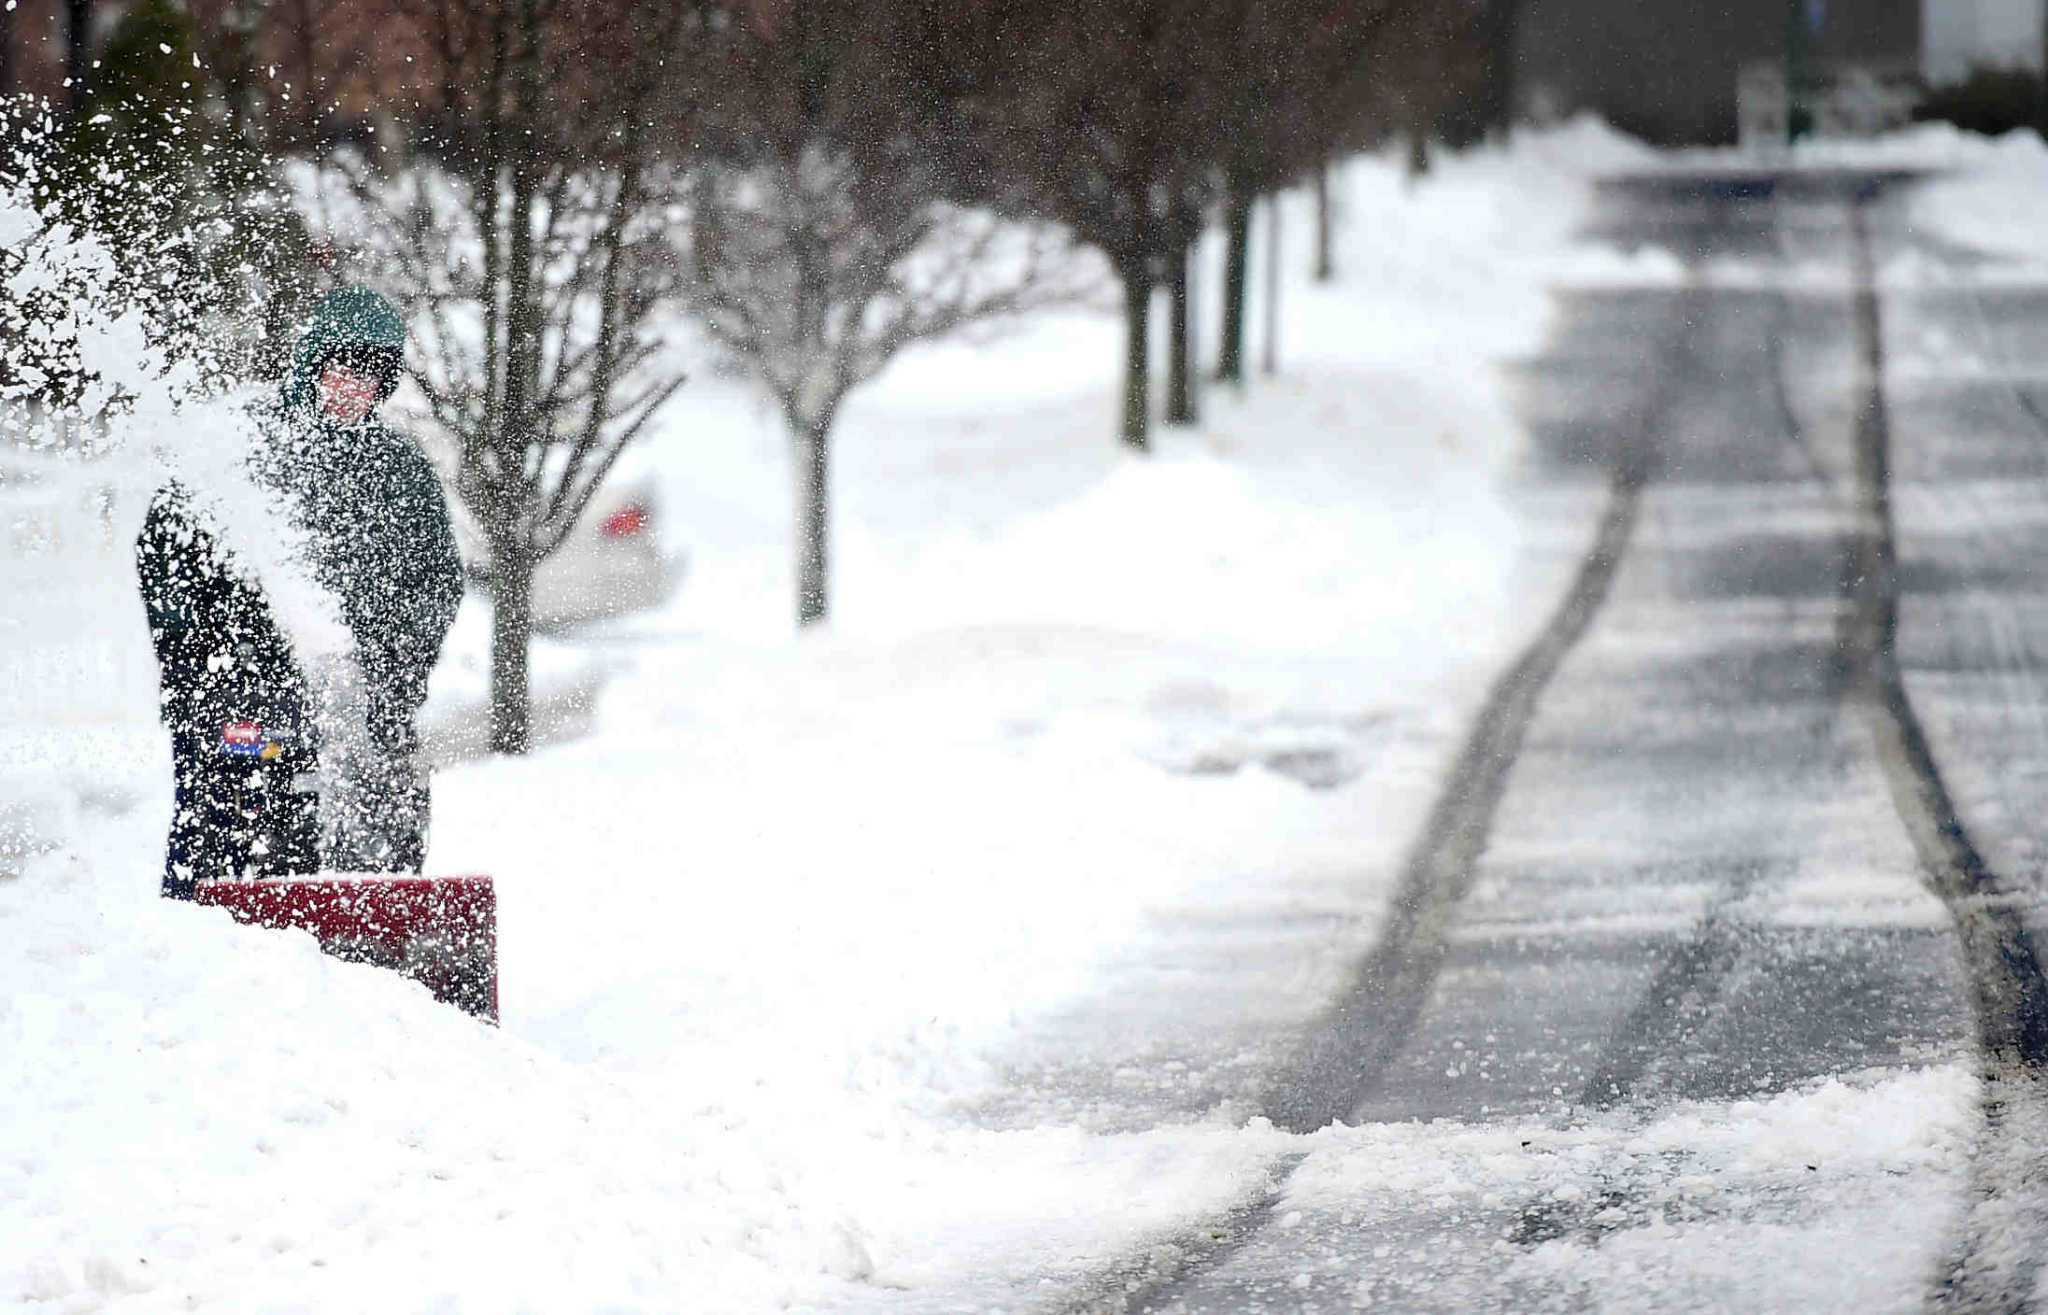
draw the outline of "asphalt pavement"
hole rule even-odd
[[[1272,1186],[1182,1237],[1067,1284],[1056,1307],[1163,1311],[1747,1309],[1797,1300],[1800,1308],[2030,1310],[2048,1233],[2048,990],[2034,946],[2048,836],[2048,587],[2048,290],[1978,285],[1978,259],[1913,230],[1904,203],[1910,175],[1854,172],[1618,179],[1604,188],[1595,237],[1675,253],[1688,271],[1676,285],[1567,293],[1549,351],[1528,366],[1522,392],[1536,447],[1531,496],[1548,491],[1596,526],[1547,625],[1498,677],[1402,861],[1394,905],[1316,1015],[1285,1026],[1253,996],[1275,988],[1245,962],[1296,951],[1317,925],[1242,926],[1173,981],[1133,981],[1133,998],[1068,1020],[1067,1063],[1020,1075],[1016,1105],[990,1118],[1063,1116],[1107,1130],[1236,1110],[1306,1134],[1331,1123],[1435,1136],[1445,1128],[1641,1128],[1671,1109],[1745,1108],[1834,1076],[1860,1082],[1960,1065],[1978,1080],[1977,1131],[1953,1167],[1952,1208],[1887,1217],[1882,1184],[1818,1192],[1724,1181],[1683,1154],[1582,1156],[1587,1191],[1487,1195],[1366,1192],[1301,1206],[1288,1186],[1316,1150],[1276,1162]],[[1658,1262],[1658,1245],[1781,1223],[1776,1259],[1804,1272],[1771,1280]],[[1881,1256],[1842,1255],[1822,1210],[1884,1222]],[[1605,1251],[1640,1258],[1592,1280],[1569,1260],[1533,1267],[1517,1260],[1560,1241],[1580,1263]],[[1149,1025],[1151,1048],[1103,1048]]]

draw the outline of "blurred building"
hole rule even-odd
[[[1517,43],[1518,100],[1524,111],[1542,117],[1591,109],[1629,133],[1660,144],[1722,144],[1738,140],[1738,93],[1746,74],[1754,90],[1763,70],[1784,68],[1794,24],[1798,24],[1801,74],[1849,89],[1846,95],[1868,99],[1871,113],[1883,117],[1888,90],[1918,78],[1923,69],[1923,0],[1549,0],[1523,0]],[[2037,10],[2042,0],[1960,0],[1981,5],[2027,3]],[[1930,10],[1956,4],[1959,0],[1925,0]],[[1822,127],[1841,128],[1833,118]]]
[[[1979,68],[2040,70],[2044,57],[2043,0],[1929,0],[1925,7],[1923,68],[1930,85],[1957,83]]]
[[[1902,128],[1912,123],[1914,109],[1924,98],[1926,84],[1918,68],[1903,61],[1845,60],[1800,65],[1797,110],[1804,114],[1800,134],[1823,138],[1867,137]],[[1774,59],[1744,65],[1738,77],[1737,110],[1739,142],[1745,146],[1779,145],[1790,139],[1795,107],[1788,60]]]

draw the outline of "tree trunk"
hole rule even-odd
[[[65,73],[69,83],[67,102],[74,109],[83,104],[90,62],[92,0],[64,0],[65,30]]]
[[[1504,144],[1509,140],[1517,95],[1515,48],[1518,35],[1521,0],[1491,0],[1488,11],[1484,53],[1485,75],[1481,88],[1486,131],[1498,142]]]
[[[1431,167],[1429,131],[1425,117],[1418,113],[1412,116],[1407,138],[1408,148],[1405,175],[1406,181],[1412,185],[1428,174]]]
[[[536,564],[532,540],[537,480],[522,473],[534,442],[540,382],[541,291],[535,268],[534,210],[539,164],[532,134],[514,134],[513,155],[508,162],[510,207],[505,232],[503,391],[499,433],[495,436],[504,469],[500,478],[516,483],[516,491],[500,495],[503,512],[492,541],[493,610],[491,748],[500,754],[521,755],[531,748],[530,650],[533,576]],[[513,69],[516,116],[530,123],[537,116],[540,54],[536,0],[521,0],[517,13],[522,39]],[[489,186],[501,186],[495,170]]]
[[[796,436],[797,522],[797,618],[800,629],[825,621],[829,610],[829,434],[831,418],[810,421]]]
[[[1317,283],[1328,283],[1334,279],[1333,241],[1332,236],[1333,219],[1330,186],[1331,162],[1326,158],[1319,163],[1315,173],[1316,220],[1315,259],[1312,276]]]
[[[1265,298],[1266,318],[1262,372],[1270,377],[1278,372],[1278,359],[1281,258],[1281,217],[1280,196],[1277,190],[1267,198],[1267,260]]]
[[[499,754],[522,755],[531,748],[531,710],[529,657],[532,628],[532,597],[534,564],[531,546],[508,535],[493,539],[491,571],[492,613],[490,749]]]
[[[1253,200],[1248,189],[1234,182],[1225,199],[1225,270],[1219,353],[1216,376],[1219,381],[1242,386],[1244,382],[1244,357],[1251,222]]]
[[[15,10],[0,0],[0,95],[12,95],[16,90],[15,25]]]
[[[1141,453],[1150,451],[1149,368],[1149,338],[1152,277],[1146,263],[1140,260],[1125,263],[1120,271],[1124,287],[1126,334],[1126,346],[1121,439],[1126,446]]]
[[[1169,257],[1168,280],[1170,299],[1170,344],[1165,419],[1168,424],[1186,426],[1196,423],[1197,414],[1193,385],[1189,271],[1190,243],[1183,243],[1177,234]]]

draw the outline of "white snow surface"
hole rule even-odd
[[[1308,1140],[1316,1148],[1289,1180],[1283,1206],[1326,1251],[1287,1256],[1298,1291],[1350,1295],[1355,1305],[1397,1309],[1423,1295],[1434,1309],[1455,1308],[1445,1297],[1460,1290],[1515,1293],[1515,1308],[1530,1310],[1920,1310],[1929,1243],[1958,1213],[1957,1165],[1972,1148],[1976,1080],[1961,1066],[1937,1066],[1911,1073],[1847,1073],[1760,1100],[1672,1105],[1654,1114],[1620,1113],[1562,1125],[1430,1123],[1330,1129]],[[1388,1223],[1428,1202],[1451,1226],[1423,1248],[1388,1243]],[[1561,1221],[1560,1235],[1533,1245],[1511,1240],[1512,1222],[1537,1212]],[[1355,1244],[1329,1248],[1331,1232]]]
[[[503,1027],[482,1026],[393,975],[324,958],[308,940],[155,898],[171,785],[128,551],[154,469],[134,450],[79,467],[25,462],[0,491],[0,1005],[0,1308],[58,1311],[720,1311],[932,1305],[998,1276],[1069,1276],[1256,1191],[1290,1150],[1314,1153],[1290,1189],[1312,1204],[1453,1171],[1550,1190],[1570,1136],[1505,1169],[1524,1130],[1381,1127],[1292,1138],[1231,1114],[1112,1136],[1059,1123],[990,1131],[966,1116],[1030,1021],[1097,988],[1107,961],[1157,915],[1343,892],[1347,948],[1368,940],[1433,767],[1492,675],[1553,603],[1576,530],[1514,488],[1522,442],[1501,368],[1542,342],[1550,284],[1611,278],[1624,258],[1574,244],[1592,173],[1642,162],[1642,151],[1583,121],[1501,151],[1446,158],[1418,184],[1387,159],[1358,160],[1339,175],[1340,280],[1307,282],[1307,198],[1289,197],[1281,374],[1237,396],[1211,388],[1202,426],[1161,433],[1152,459],[1120,456],[1112,439],[1118,324],[1092,311],[1042,317],[1001,336],[916,351],[852,401],[837,433],[834,624],[793,637],[788,449],[775,417],[732,382],[700,374],[636,460],[663,483],[663,533],[691,554],[691,578],[663,610],[539,644],[541,694],[595,685],[587,713],[525,760],[466,761],[438,775],[430,870],[491,873],[500,890]],[[1795,1093],[1760,1107],[1678,1112],[1644,1128],[1583,1134],[1636,1156],[1673,1144],[1784,1174],[1812,1120],[1836,1118],[1872,1175],[1920,1171],[1922,1148],[1953,1135],[1968,1085],[1945,1072]],[[479,609],[465,611],[435,684],[429,725],[476,717],[486,635]],[[1304,745],[1349,766],[1349,783],[1314,791],[1260,762]],[[1306,1017],[1328,976],[1278,963],[1274,980]],[[1405,758],[1379,739],[1387,724],[1434,728]],[[1201,295],[1221,286],[1210,250]]]
[[[1917,226],[1998,259],[1999,266],[1989,273],[2037,283],[2048,276],[2048,251],[2040,240],[2048,210],[2048,145],[2034,132],[2022,129],[1993,140],[1956,133],[1946,173],[1918,190],[1911,213]]]

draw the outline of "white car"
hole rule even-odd
[[[683,554],[664,552],[661,544],[658,488],[652,477],[602,486],[564,542],[537,566],[533,587],[533,615],[536,628],[557,629],[649,609],[663,602],[674,592],[684,573]],[[474,564],[488,560],[479,534],[458,507],[452,507],[458,519],[458,536],[466,559]],[[482,570],[472,570],[472,582],[487,591],[488,585]]]

